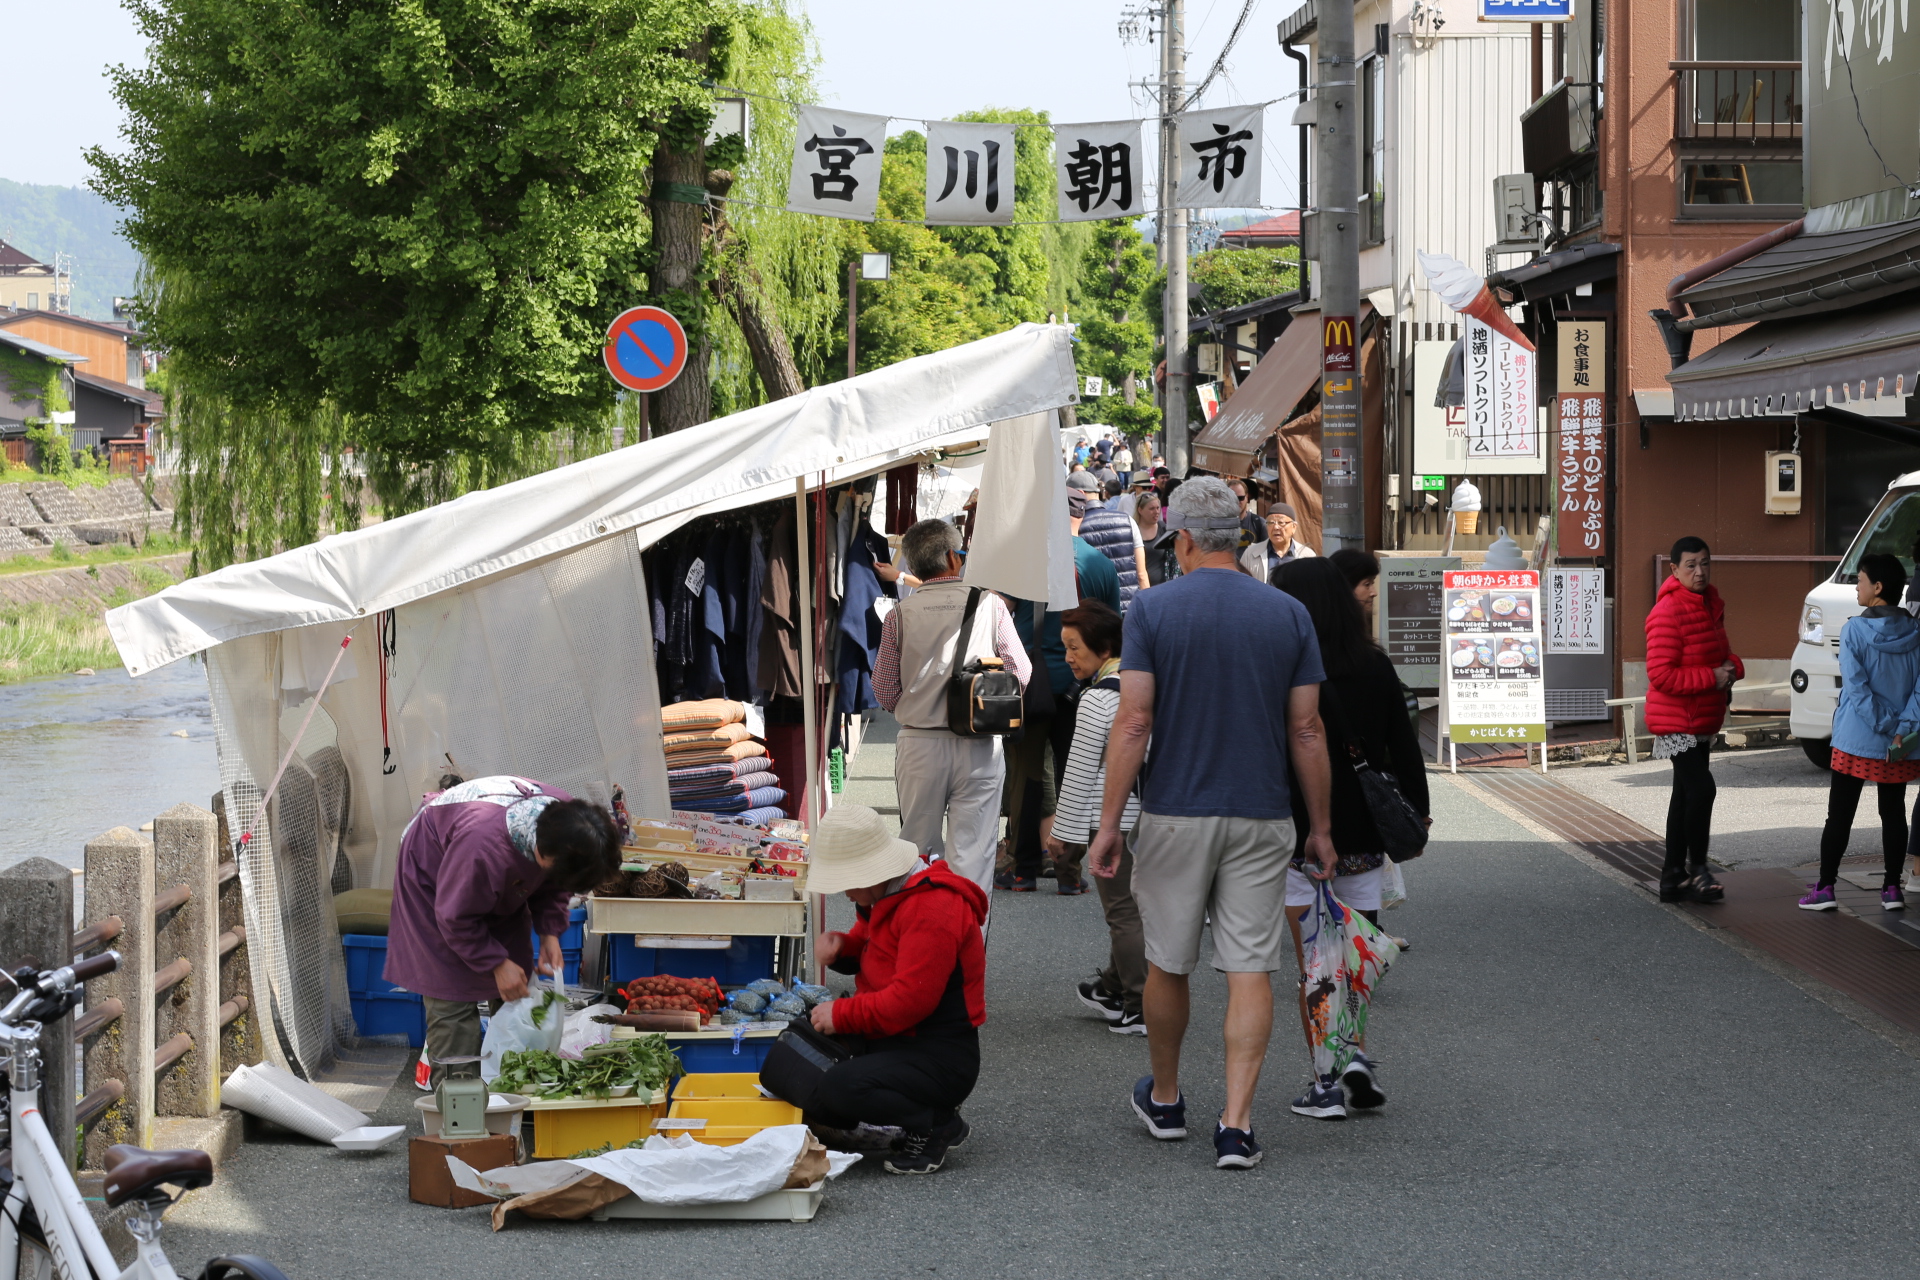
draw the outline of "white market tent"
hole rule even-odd
[[[669,812],[649,607],[639,553],[693,519],[847,482],[928,455],[990,439],[990,425],[1071,405],[1077,386],[1067,329],[1030,323],[993,337],[912,360],[261,560],[229,566],[107,613],[107,624],[131,676],[195,654],[206,654],[229,835],[255,830],[241,860],[256,997],[272,1015],[271,1053],[322,1070],[352,1028],[331,897],[345,887],[390,886],[400,831],[442,773],[527,775],[605,804],[619,784],[636,816]],[[263,821],[259,803],[288,748],[297,748]],[[352,640],[330,683],[325,678],[346,636]]]

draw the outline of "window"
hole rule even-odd
[[[1682,59],[1676,64],[1679,101],[1676,122],[1680,214],[1686,217],[1755,220],[1793,217],[1803,208],[1801,47],[1800,0],[1691,0],[1683,6]]]
[[[1374,53],[1361,61],[1361,86],[1363,118],[1363,141],[1361,191],[1364,204],[1363,243],[1369,245],[1384,244],[1385,220],[1384,216],[1386,152],[1385,139],[1386,104],[1385,99],[1385,59]]]
[[[26,296],[26,310],[37,310],[39,306],[39,295],[30,291]]]

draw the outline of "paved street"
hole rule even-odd
[[[1831,775],[1812,767],[1797,743],[1781,747],[1717,751],[1711,759],[1717,790],[1711,853],[1715,860],[1729,867],[1792,867],[1817,861]],[[1550,776],[1631,818],[1657,834],[1664,834],[1672,774],[1671,763],[1643,759],[1641,763],[1553,768]],[[1856,812],[1850,854],[1879,854],[1879,821],[1870,790]]]
[[[865,1164],[835,1183],[812,1225],[537,1223],[519,1218],[493,1235],[481,1209],[450,1213],[407,1202],[405,1149],[356,1157],[297,1140],[252,1139],[211,1190],[175,1211],[167,1237],[179,1262],[242,1248],[275,1258],[293,1276],[597,1276],[906,1275],[1488,1277],[1911,1276],[1909,1137],[1920,1118],[1920,1068],[1897,1046],[1727,944],[1436,777],[1437,845],[1407,872],[1413,900],[1388,918],[1416,947],[1385,981],[1372,1029],[1390,1103],[1381,1114],[1338,1124],[1289,1113],[1308,1061],[1285,1000],[1255,1122],[1268,1159],[1250,1174],[1214,1171],[1205,1137],[1164,1145],[1148,1139],[1124,1101],[1145,1060],[1144,1040],[1111,1036],[1072,999],[1071,983],[1095,964],[1104,936],[1095,898],[997,894],[983,1078],[967,1110],[977,1137],[933,1179],[899,1179]],[[1187,1091],[1198,1122],[1219,1107],[1221,980],[1209,971],[1199,977]],[[876,743],[855,759],[854,797],[884,798],[861,774],[886,773],[888,749]],[[410,1119],[411,1090],[394,1090],[381,1122]]]

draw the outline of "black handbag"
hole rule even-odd
[[[1350,763],[1360,787],[1376,831],[1389,858],[1397,864],[1422,856],[1429,839],[1427,823],[1401,792],[1397,780],[1389,773],[1374,768],[1351,731],[1351,724],[1331,683],[1322,683],[1323,702],[1329,699],[1340,722],[1342,738],[1346,742]]]
[[[971,588],[957,638],[947,684],[947,726],[957,736],[972,738],[1003,736],[1017,731],[1023,723],[1023,691],[1019,679],[996,657],[962,662],[970,638],[982,588]]]
[[[852,1057],[852,1053],[839,1043],[819,1032],[803,1019],[794,1019],[781,1033],[763,1061],[759,1075],[761,1085],[776,1097],[806,1111],[810,1108],[820,1082],[833,1066]]]

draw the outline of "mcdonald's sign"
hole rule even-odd
[[[1354,318],[1350,316],[1328,316],[1323,319],[1323,372],[1354,372],[1357,368],[1354,335]]]

